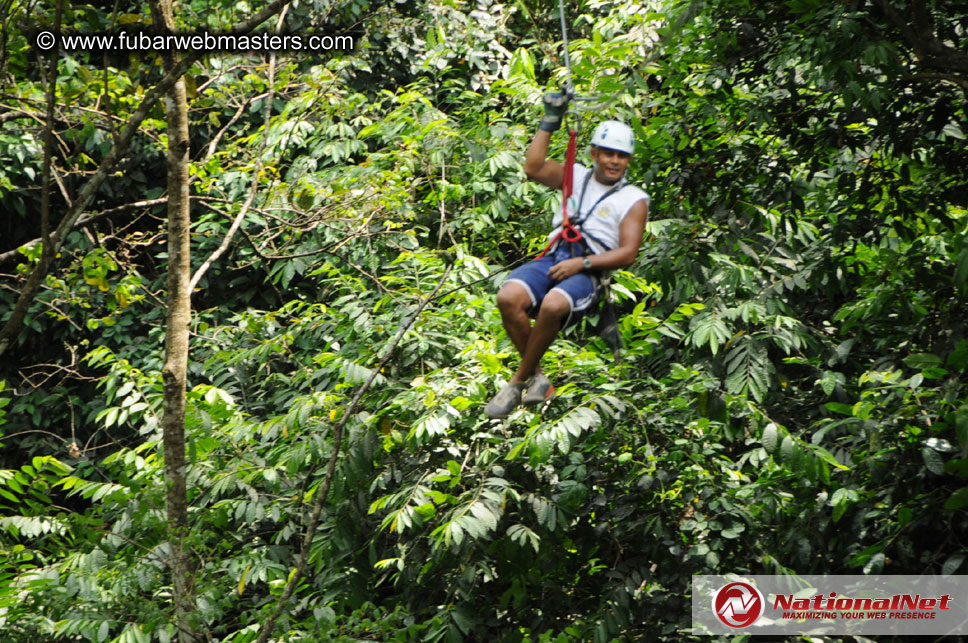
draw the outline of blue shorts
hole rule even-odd
[[[536,317],[543,299],[550,291],[555,290],[565,296],[570,306],[570,312],[562,327],[566,327],[579,321],[592,307],[598,299],[601,291],[601,282],[597,273],[580,272],[560,282],[556,282],[546,274],[556,264],[573,256],[580,257],[584,248],[584,243],[573,244],[561,241],[554,250],[541,258],[527,263],[513,270],[504,283],[517,283],[523,286],[530,297],[531,305],[527,312],[529,316]],[[574,245],[574,256],[571,252]]]

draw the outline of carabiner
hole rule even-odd
[[[563,117],[562,122],[564,124],[566,119],[570,118],[575,122],[575,126],[567,128],[569,132],[575,131],[573,132],[579,133],[581,129],[582,121],[580,113],[573,109],[569,108],[565,113]]]
[[[567,242],[572,243],[576,243],[582,240],[582,236],[580,231],[569,223],[562,226],[561,237]]]

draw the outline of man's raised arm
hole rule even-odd
[[[560,128],[568,106],[568,96],[558,93],[551,93],[544,96],[543,103],[545,112],[540,125],[525,155],[524,170],[528,177],[550,188],[557,189],[561,187],[564,173],[563,165],[559,162],[547,159],[547,155],[551,134]]]

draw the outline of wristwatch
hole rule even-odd
[[[583,269],[586,270],[591,270],[593,266],[591,261],[589,257],[588,256],[584,256],[583,258],[582,256],[582,261]]]

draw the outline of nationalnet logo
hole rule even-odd
[[[713,610],[721,622],[732,628],[745,628],[756,622],[763,613],[765,601],[759,590],[754,586],[744,582],[733,582],[722,587],[714,594],[712,602]]]
[[[754,575],[745,577],[693,576],[693,634],[729,634],[739,630],[753,634],[803,635],[872,634],[917,635],[968,635],[968,576],[799,576],[795,575],[769,576]]]
[[[895,594],[890,596],[854,598],[840,596],[834,591],[828,595],[818,594],[808,598],[797,598],[792,594],[776,596],[773,603],[773,610],[782,612],[782,619],[821,619],[825,620],[842,619],[935,619],[941,610],[950,610],[952,598],[948,593],[938,596],[923,596],[919,594]]]

